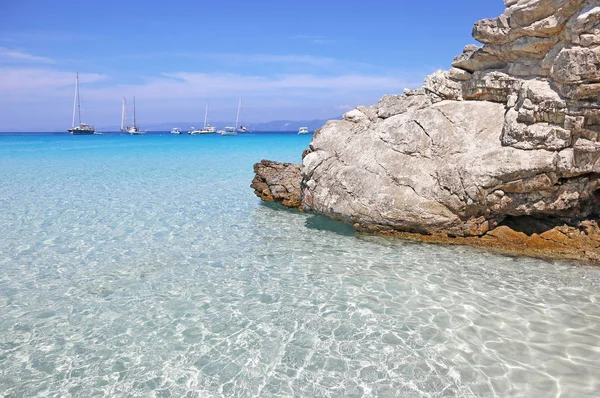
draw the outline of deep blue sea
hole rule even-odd
[[[0,134],[0,397],[578,397],[600,397],[600,266],[503,256],[465,247],[449,247],[358,235],[350,227],[316,216],[262,204],[250,188],[254,163],[264,159],[299,162],[312,137],[293,134],[242,134],[232,137],[159,134],[74,136],[63,134]]]

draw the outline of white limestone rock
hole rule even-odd
[[[423,88],[427,91],[434,94],[439,97],[446,100],[462,100],[462,88],[460,83],[450,78],[450,74],[451,73],[439,70],[426,78]]]
[[[489,53],[482,48],[475,45],[466,45],[462,54],[454,58],[452,65],[453,67],[467,71],[472,73],[478,71],[492,69],[501,69],[507,67],[507,62],[495,55]]]
[[[368,116],[360,110],[359,109],[355,109],[346,113],[342,116],[343,120],[344,120],[356,123],[364,122],[369,120]]]
[[[509,216],[585,217],[600,210],[600,7],[598,0],[505,0],[506,12],[498,18],[479,21],[472,33],[484,46],[469,45],[454,61],[450,71],[438,71],[427,78],[422,88],[397,95],[386,95],[375,105],[347,112],[342,121],[330,121],[316,133],[302,164],[302,201],[304,208],[368,228],[388,228],[410,232],[441,233],[460,236],[481,235]]]
[[[384,119],[407,112],[408,110],[415,109],[421,109],[429,106],[433,103],[433,99],[429,96],[423,93],[424,94],[410,95],[386,95],[380,100],[377,106],[377,117]]]

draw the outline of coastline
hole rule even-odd
[[[384,231],[374,232],[362,229],[362,233],[384,236],[435,244],[460,245],[466,245],[488,250],[499,254],[525,256],[547,260],[568,260],[582,262],[600,267],[600,231],[597,223],[590,223],[589,230],[583,231],[574,227],[566,226],[556,227],[540,234],[535,233],[530,235],[516,231],[506,226],[500,226],[480,237],[453,237],[446,235],[426,235],[415,233],[396,231]]]
[[[596,218],[580,220],[569,225],[556,219],[552,225],[547,220],[524,217],[509,220],[479,236],[455,236],[445,233],[426,233],[403,231],[385,225],[357,223],[337,216],[327,215],[331,218],[343,223],[351,225],[361,234],[384,236],[429,243],[456,245],[467,245],[485,249],[502,254],[519,255],[543,259],[555,259],[581,261],[600,266],[600,220]],[[284,207],[317,214],[322,214],[305,208],[301,200],[301,164],[283,163],[265,160],[254,165],[255,176],[250,186],[262,201],[275,203]]]

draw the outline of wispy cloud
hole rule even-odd
[[[4,47],[0,47],[0,63],[38,63],[51,64],[55,63],[52,59],[45,57],[33,55],[28,53]]]
[[[55,43],[66,42],[70,43],[77,42],[84,42],[105,40],[112,36],[90,32],[85,32],[79,31],[74,35],[72,30],[68,29],[64,31],[50,30],[37,30],[32,26],[28,26],[27,29],[15,30],[8,32],[4,32],[4,37],[0,38],[0,42],[11,43],[34,43],[38,45],[41,43]]]
[[[250,74],[218,73],[200,73],[181,71],[144,77],[135,84],[118,83],[116,79],[102,74],[84,73],[79,74],[84,105],[96,124],[110,123],[118,119],[120,112],[120,97],[136,95],[140,114],[146,122],[157,122],[167,120],[191,120],[199,114],[199,109],[207,97],[211,100],[211,116],[218,119],[230,117],[239,97],[243,97],[247,108],[252,107],[252,120],[263,121],[281,118],[297,119],[327,117],[342,113],[360,104],[366,105],[374,103],[384,94],[400,93],[406,87],[416,88],[421,82],[412,82],[393,75],[374,75],[353,73],[330,76],[314,74],[284,74],[264,76]],[[12,126],[43,124],[57,128],[69,118],[74,84],[74,72],[58,70],[54,68],[13,68],[0,66],[0,116],[6,130]],[[26,115],[36,108],[37,115],[45,115],[41,121],[29,120]]]
[[[212,72],[219,71],[223,73],[247,73],[251,70],[270,74],[301,73],[336,75],[348,74],[391,75],[398,71],[391,70],[375,63],[308,54],[297,53],[281,54],[258,53],[206,52],[174,51],[172,52],[158,52],[117,54],[106,57],[79,59],[61,60],[61,64],[73,64],[101,65],[106,61],[119,61],[123,62],[152,61],[156,64],[166,64],[170,66],[185,65],[186,71],[193,72]]]
[[[293,35],[292,39],[299,40],[307,41],[307,42],[315,44],[331,44],[339,42],[337,41],[339,40],[335,40],[322,36],[310,35],[300,34],[299,34],[294,36]]]
[[[236,97],[240,95],[259,97],[294,97],[308,99],[316,97],[325,97],[331,94],[389,93],[400,92],[406,87],[416,87],[421,82],[412,82],[395,76],[385,75],[381,76],[361,74],[345,74],[334,76],[327,76],[312,74],[284,74],[268,76],[216,73],[196,73],[183,71],[147,77],[139,84],[107,84],[111,82],[104,74],[83,73],[79,74],[80,83],[86,84],[104,81],[103,87],[94,86],[86,88],[86,96],[100,101],[107,100],[134,93],[147,99],[163,100],[176,98],[183,99]],[[0,91],[14,98],[23,98],[56,95],[61,92],[65,95],[72,95],[68,88],[74,84],[74,73],[50,68],[22,68],[0,67],[0,75],[4,76],[0,81]]]
[[[235,54],[220,53],[216,54],[207,54],[207,56],[212,58],[240,62],[238,61],[260,63],[285,64],[303,64],[317,66],[323,66],[330,65],[336,62],[335,58],[325,57],[317,57],[309,55],[281,54],[283,55],[275,54]]]
[[[273,97],[300,96],[304,98],[317,97],[322,97],[332,93],[401,92],[404,87],[412,85],[410,83],[393,76],[373,76],[356,74],[333,76],[321,76],[309,74],[288,74],[272,76],[258,76],[234,74],[216,74],[181,72],[175,73],[166,73],[159,77],[149,79],[145,84],[127,87],[128,90],[145,95],[149,98],[179,98],[183,96],[191,98],[243,96]]]
[[[152,59],[166,59],[181,58],[191,60],[215,60],[229,63],[278,64],[298,64],[318,66],[325,66],[333,64],[340,61],[330,57],[320,57],[303,54],[275,54],[253,53],[246,54],[242,53],[215,53],[193,52],[154,52],[156,53],[132,54],[127,54],[110,57],[110,59],[129,60]]]
[[[70,72],[62,71],[50,68],[20,68],[0,67],[0,74],[3,78],[0,81],[0,91],[5,95],[14,99],[21,98],[28,98],[44,96],[68,86],[74,86],[75,78],[75,72]],[[97,82],[106,78],[104,75],[98,74],[80,73],[79,77],[80,83],[92,83]]]

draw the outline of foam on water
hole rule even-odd
[[[249,187],[253,163],[263,158],[298,162],[310,136],[270,135],[208,136],[0,136],[0,391],[6,397],[53,396],[325,396],[430,397],[455,396],[594,397],[600,394],[600,267],[500,256],[468,248],[436,246],[356,235],[350,227],[319,217],[260,204]]]

